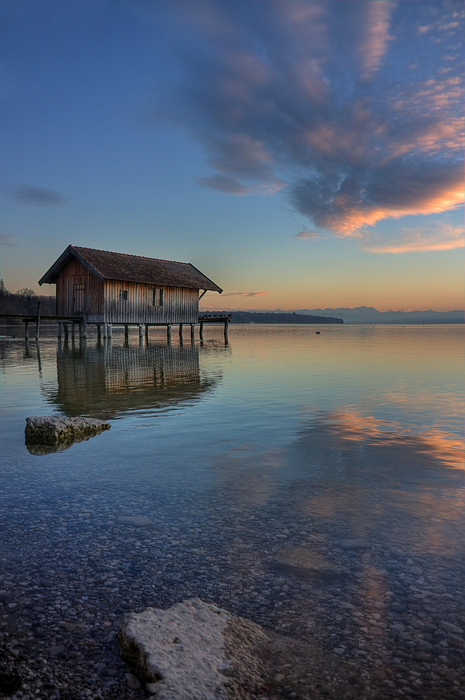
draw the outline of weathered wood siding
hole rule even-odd
[[[64,316],[83,315],[90,322],[102,322],[104,311],[104,283],[94,275],[77,259],[73,258],[60,274],[56,284],[56,303],[58,316]]]
[[[156,324],[181,323],[197,323],[198,319],[199,298],[198,289],[159,286],[163,291],[163,305],[159,307],[153,305],[153,290],[158,285],[149,285],[137,283],[113,281],[105,281],[104,308],[105,323],[152,323]],[[121,299],[119,294],[127,291],[127,300]]]
[[[117,324],[152,323],[156,324],[181,323],[197,323],[199,306],[197,289],[179,288],[109,280],[101,281],[74,257],[60,274],[56,284],[57,316],[83,316],[89,323],[102,322]],[[153,292],[154,288],[163,289],[163,306],[153,306]],[[120,298],[121,292],[127,292],[127,299]]]

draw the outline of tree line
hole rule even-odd
[[[298,314],[294,312],[257,312],[233,311],[227,313],[231,315],[231,323],[244,324],[256,323],[257,324],[316,324],[320,323],[327,324],[342,324],[343,320],[339,318],[309,315],[305,314]]]
[[[42,315],[56,315],[56,306],[55,297],[38,295],[32,290],[27,288],[23,288],[14,293],[7,290],[2,278],[0,281],[0,313],[7,314],[36,315],[39,301],[40,301],[40,311]]]

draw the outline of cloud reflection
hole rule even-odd
[[[284,447],[261,451],[250,445],[219,456],[216,466],[230,501],[252,512],[256,508],[267,508],[278,493],[293,501],[295,508],[309,518],[315,527],[344,529],[350,537],[374,538],[388,548],[397,547],[419,552],[452,553],[458,544],[449,536],[447,522],[454,528],[464,520],[465,498],[463,491],[464,445],[462,440],[445,430],[424,427],[417,432],[407,430],[393,421],[381,420],[348,407],[337,411],[316,413],[303,423],[294,442]]]

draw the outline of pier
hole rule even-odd
[[[209,313],[199,314],[197,323],[141,323],[108,323],[88,322],[84,316],[63,316],[41,315],[39,302],[36,315],[30,314],[0,314],[0,319],[18,320],[24,322],[24,336],[27,341],[30,337],[29,332],[31,325],[35,327],[34,339],[39,340],[42,322],[57,322],[57,336],[66,340],[70,337],[88,338],[88,326],[96,326],[98,339],[111,339],[114,327],[124,327],[125,340],[128,341],[129,335],[129,326],[137,327],[139,332],[139,341],[143,342],[144,337],[148,343],[150,327],[166,327],[167,343],[171,342],[173,325],[178,325],[180,343],[183,344],[183,326],[190,325],[190,341],[195,342],[195,326],[199,324],[199,339],[202,344],[204,340],[204,324],[223,324],[225,344],[228,344],[228,330],[231,314],[223,313]]]

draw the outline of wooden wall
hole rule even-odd
[[[60,275],[56,285],[57,315],[62,316],[85,315],[89,322],[103,321],[104,305],[104,283],[94,275],[76,259],[72,258]]]
[[[158,285],[151,285],[107,280],[104,282],[100,280],[74,257],[61,273],[56,285],[57,316],[83,315],[89,323],[102,322],[118,324],[128,324],[151,323],[155,324],[182,323],[198,323],[199,293],[197,289],[193,289],[159,286],[163,291],[163,303],[161,307],[153,306],[153,289]],[[119,294],[123,291],[127,292],[127,300],[121,299]]]
[[[161,324],[174,323],[198,323],[199,294],[197,289],[193,289],[160,286],[163,290],[163,306],[159,307],[153,306],[153,290],[156,285],[150,285],[113,281],[105,281],[105,321],[111,323],[157,323]],[[127,300],[120,299],[120,291],[127,291]]]

